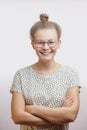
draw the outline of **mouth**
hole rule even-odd
[[[48,55],[52,53],[53,52],[39,52],[44,55]]]

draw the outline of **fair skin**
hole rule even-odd
[[[31,66],[38,72],[42,74],[47,74],[45,73],[49,74],[47,73],[52,73],[57,70],[60,66],[60,64],[56,63],[54,59],[54,57],[57,51],[61,44],[61,40],[58,40],[58,36],[55,29],[43,29],[45,30],[40,30],[35,33],[34,37],[35,37],[34,41],[42,40],[43,41],[47,41],[51,39],[55,39],[56,42],[57,40],[57,45],[53,48],[48,48],[50,47],[46,44],[42,47],[44,48],[38,48],[36,47],[34,42],[32,40],[32,45],[34,49],[35,50],[39,60],[37,60],[39,61],[35,64]],[[50,30],[50,34],[49,32]]]
[[[12,118],[16,124],[20,124],[37,126],[41,126],[55,124],[62,124],[67,122],[71,122],[74,121],[77,115],[79,107],[79,87],[75,87],[77,86],[74,87],[69,89],[68,88],[65,100],[63,106],[58,108],[49,108],[36,105],[25,105],[25,102],[22,94],[14,92],[12,94],[12,100],[11,104]],[[62,41],[58,40],[58,37],[55,29],[43,29],[45,30],[40,30],[36,32],[34,36],[34,40],[32,42],[33,49],[35,50],[38,57],[38,62],[32,65],[32,68],[37,72],[43,75],[49,75],[53,73],[61,67],[61,65],[60,64],[55,62],[54,57],[57,51],[60,46],[61,42]],[[42,48],[38,48],[35,44],[35,41],[40,40],[47,42],[47,41],[51,39],[55,39],[57,42],[56,46],[53,48],[49,48],[49,47],[46,42],[45,44]]]

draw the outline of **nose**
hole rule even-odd
[[[44,45],[43,46],[44,51],[45,50],[49,49],[49,47],[46,41]]]

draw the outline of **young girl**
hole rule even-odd
[[[61,44],[61,39],[60,41],[61,34],[61,30],[60,26],[56,23],[51,21],[48,21],[48,15],[46,14],[41,14],[40,17],[40,21],[37,22],[32,26],[30,31],[31,41],[32,46],[35,51],[37,56],[38,56],[38,62],[34,64],[21,69],[16,72],[11,89],[10,90],[12,94],[12,99],[11,108],[12,118],[15,124],[20,124],[20,130],[68,130],[69,122],[73,122],[75,119],[77,115],[79,108],[79,81],[78,74],[76,70],[70,67],[62,65],[54,60],[54,57]]]

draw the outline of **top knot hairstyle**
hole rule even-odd
[[[41,19],[33,25],[30,30],[30,37],[32,41],[34,40],[34,36],[36,32],[37,31],[43,29],[55,29],[58,35],[58,39],[60,39],[61,35],[61,27],[56,23],[52,21],[47,21],[49,20],[49,16],[48,15],[43,13],[44,14],[40,14],[39,18]]]
[[[49,17],[47,14],[41,14],[40,16],[40,20],[43,21],[48,21]]]

